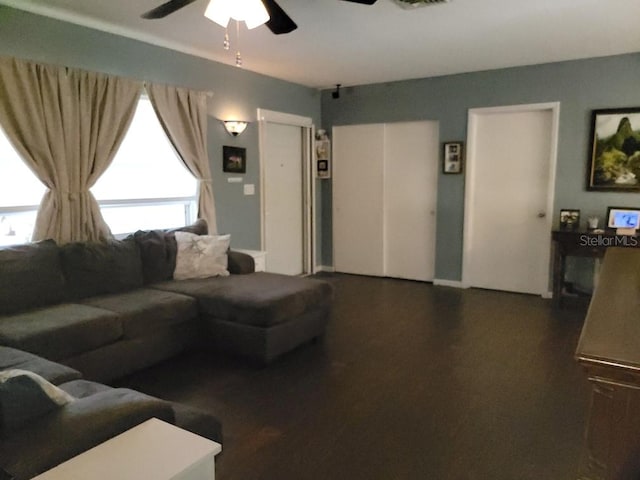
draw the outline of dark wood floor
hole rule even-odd
[[[588,383],[573,357],[585,312],[584,305],[554,312],[549,301],[531,296],[479,290],[461,290],[405,281],[334,274],[322,276],[336,286],[335,314],[323,343],[307,345],[265,368],[256,368],[238,361],[199,353],[187,354],[122,380],[122,384],[162,398],[188,403],[209,410],[222,420],[225,434],[224,452],[216,466],[219,480],[448,480],[576,480],[589,392]]]

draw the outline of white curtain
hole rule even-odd
[[[198,217],[203,218],[207,221],[210,233],[217,234],[217,228],[211,172],[207,150],[207,95],[202,92],[198,92],[166,85],[147,84],[146,88],[157,115],[168,137],[174,146],[183,163],[199,182],[198,201]]]
[[[0,122],[11,142],[27,164],[48,189],[43,198],[39,209],[33,236],[34,240],[51,238],[62,244],[74,241],[105,240],[111,236],[108,227],[102,218],[98,204],[89,190],[110,164],[132,120],[142,86],[141,82],[89,72],[48,65],[42,65],[16,59],[0,57]]]

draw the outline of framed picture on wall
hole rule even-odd
[[[246,150],[245,148],[229,146],[223,146],[223,171],[230,173],[246,173]]]
[[[589,158],[588,159],[588,169],[587,190],[600,191],[636,192],[640,191],[640,106],[631,108],[604,109],[592,111]]]
[[[448,174],[458,174],[462,172],[463,158],[463,142],[447,142],[443,144],[443,173]]]

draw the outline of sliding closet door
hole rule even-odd
[[[423,121],[334,127],[333,132],[334,148],[333,197],[334,269],[339,272],[429,281],[434,277],[437,190],[439,139],[437,122]]]
[[[384,209],[384,226],[385,276],[391,277],[425,281],[432,281],[434,277],[437,187],[439,146],[439,122],[427,121],[416,122],[388,123],[385,128]]]
[[[370,125],[342,126],[333,128],[333,251],[334,269],[339,272],[379,276],[384,275],[383,222],[383,169],[384,147],[384,124],[372,124]]]

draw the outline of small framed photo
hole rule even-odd
[[[223,172],[234,173],[246,173],[246,150],[245,148],[229,146],[223,146]]]
[[[447,142],[443,144],[443,173],[448,174],[458,174],[462,172],[463,160],[463,142]]]
[[[574,209],[561,209],[560,212],[560,230],[575,230],[579,229],[580,221],[580,210]]]
[[[329,160],[327,159],[320,159],[318,160],[317,161],[317,176],[320,178],[328,178],[330,177],[329,166]]]

